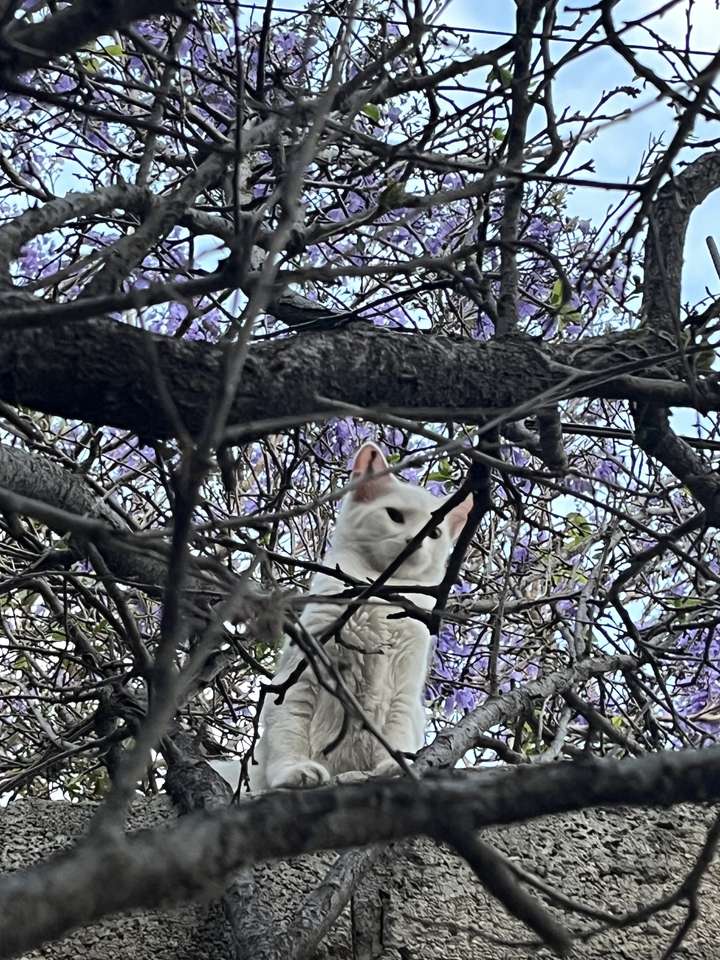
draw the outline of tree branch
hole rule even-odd
[[[498,724],[511,722],[539,700],[543,700],[583,683],[591,676],[622,669],[632,669],[637,663],[631,658],[600,658],[579,663],[572,667],[557,671],[523,685],[505,694],[490,698],[467,714],[457,725],[440,733],[433,742],[419,754],[415,768],[421,772],[451,767],[473,747],[484,732]],[[383,846],[366,850],[351,850],[341,854],[321,885],[308,896],[296,912],[283,935],[276,957],[286,960],[305,960],[313,955],[322,939],[344,908],[366,872],[387,852]]]
[[[122,534],[131,534],[130,530],[108,503],[93,493],[81,475],[74,475],[57,463],[38,454],[0,444],[0,488],[4,489],[0,501],[0,509],[35,516],[60,535],[71,533],[78,556],[86,556],[86,542],[96,540],[107,564],[118,578],[144,585],[156,592],[162,587],[166,573],[166,564],[149,554],[122,543]],[[113,532],[120,534],[117,538],[112,537]]]
[[[81,843],[69,853],[44,864],[6,876],[0,883],[0,957],[11,957],[111,912],[192,899],[217,892],[228,875],[251,863],[294,856],[311,851],[386,842],[420,834],[435,835],[441,825],[438,810],[460,830],[469,831],[549,814],[609,805],[665,806],[681,802],[703,802],[720,799],[720,747],[699,750],[660,753],[630,760],[530,765],[482,773],[458,772],[416,781],[401,779],[305,791],[277,791],[220,812],[189,815],[173,828],[147,831],[132,836]]]
[[[720,182],[720,152],[716,151],[700,157],[662,187],[650,210],[645,255],[642,314],[646,325],[659,331],[664,330],[674,338],[681,341],[680,317],[681,287],[685,236],[690,216],[696,208]],[[682,482],[687,486],[705,510],[707,522],[713,525],[720,525],[720,476],[683,440],[677,436],[671,428],[666,406],[648,398],[648,402],[640,403],[634,413],[636,441],[647,455],[661,462]],[[685,371],[693,380],[687,385],[693,390],[698,382],[683,355]],[[683,351],[683,343],[678,341],[679,348]]]
[[[712,376],[701,382],[699,392],[672,379],[646,379],[618,375],[623,365],[651,367],[653,356],[667,354],[667,344],[651,330],[588,339],[580,344],[558,345],[553,353],[539,341],[519,335],[493,344],[428,335],[414,336],[355,323],[344,329],[258,344],[250,348],[241,387],[233,401],[229,425],[305,413],[310,421],[318,409],[318,394],[361,405],[422,415],[472,419],[514,408],[555,387],[564,396],[586,395],[643,399],[657,397],[663,402],[712,409],[720,407],[720,387]],[[158,372],[186,428],[193,434],[201,429],[210,398],[223,370],[223,349],[219,346],[155,335],[124,324],[99,319],[88,325],[59,325],[41,329],[5,331],[0,341],[0,399],[49,413],[129,429],[146,439],[173,436],[174,428],[158,389]]]
[[[194,0],[89,0],[77,0],[73,4],[47,17],[39,23],[8,30],[3,37],[0,49],[0,73],[6,76],[44,65],[53,58],[76,51],[101,35],[111,34],[134,21],[164,14],[175,14],[187,17],[191,16],[195,6]]]
[[[68,193],[65,197],[54,199],[41,206],[31,208],[0,228],[0,266],[2,285],[9,285],[11,281],[8,270],[10,262],[18,256],[23,245],[36,236],[50,231],[72,220],[108,212],[116,207],[135,212],[143,212],[151,206],[152,196],[149,189],[123,184],[104,187],[88,193]],[[22,290],[11,288],[13,292],[22,294]]]
[[[664,328],[674,333],[680,310],[682,272],[686,231],[691,214],[720,184],[720,151],[713,151],[702,155],[665,183],[660,189],[649,214],[649,226],[645,249],[642,313],[647,324],[657,329]]]

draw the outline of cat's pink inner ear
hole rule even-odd
[[[448,515],[450,523],[451,535],[453,539],[457,538],[466,521],[471,509],[473,505],[473,495],[469,494],[464,500],[450,511]]]
[[[388,464],[381,450],[373,443],[367,442],[358,450],[353,463],[351,479],[356,482],[361,481],[351,495],[353,499],[363,502],[368,502],[385,493],[396,482],[393,476],[383,472],[388,469]]]

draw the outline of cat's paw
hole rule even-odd
[[[339,773],[334,777],[334,781],[339,784],[350,783],[354,783],[366,781],[370,775],[368,771],[352,770]]]
[[[404,772],[395,759],[391,757],[387,757],[376,765],[371,772],[372,778],[379,777],[399,776]],[[405,761],[409,763],[411,761]]]
[[[330,774],[324,766],[314,761],[307,760],[295,763],[283,765],[270,773],[267,778],[268,788],[273,789],[286,787],[312,787],[327,783],[330,779]]]

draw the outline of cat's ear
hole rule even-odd
[[[473,505],[473,494],[467,494],[469,495],[448,513],[452,540],[456,540],[466,522],[471,509]]]
[[[377,445],[371,442],[367,442],[356,452],[352,467],[351,480],[360,483],[350,495],[354,500],[362,502],[369,502],[381,495],[388,492],[397,482],[394,476],[385,472],[388,468],[388,464],[383,453]]]

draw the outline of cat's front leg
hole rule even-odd
[[[317,689],[304,676],[287,692],[283,704],[269,704],[265,714],[265,729],[260,745],[264,781],[267,789],[287,787],[307,787],[319,785],[330,781],[330,774],[326,767],[311,758],[310,735],[310,722],[317,709]]]
[[[418,718],[413,712],[409,711],[404,715],[396,714],[394,722],[386,727],[383,733],[388,744],[398,753],[414,755],[422,745],[422,735],[418,730]],[[386,748],[382,747],[378,743],[378,749],[375,754],[376,762],[371,771],[371,776],[396,776],[402,773],[403,769],[395,758],[389,755]],[[409,764],[413,762],[405,755],[405,762]]]
[[[397,695],[383,728],[384,740],[398,753],[414,755],[423,745],[425,717],[416,688]],[[375,753],[375,764],[371,771],[371,776],[393,776],[402,774],[403,769],[394,757],[390,756],[385,748],[378,743]],[[413,762],[405,756],[406,763]]]
[[[398,776],[405,772],[394,757],[388,756],[376,765],[371,772],[371,777],[383,777]],[[406,763],[410,764],[413,761],[405,758]]]
[[[322,764],[309,760],[283,761],[269,765],[266,772],[266,779],[268,788],[273,789],[293,787],[308,787],[317,786],[330,781],[330,774]]]
[[[426,628],[413,622],[404,622],[393,637],[397,647],[389,654],[384,678],[387,694],[387,710],[382,720],[381,729],[384,741],[396,753],[413,755],[423,746],[426,720],[423,702],[423,693],[430,652],[430,636]],[[370,773],[374,776],[399,775],[404,770],[378,741],[373,749],[373,766]]]

